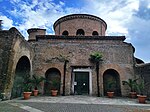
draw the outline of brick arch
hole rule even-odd
[[[30,69],[33,69],[32,68],[32,62],[33,54],[33,50],[27,41],[25,40],[24,39],[20,33],[16,28],[12,28],[7,32],[12,36],[8,37],[8,39],[9,43],[6,46],[6,48],[10,48],[5,52],[7,52],[7,56],[8,55],[6,59],[7,59],[6,63],[7,65],[5,66],[7,66],[5,70],[5,74],[7,74],[6,78],[5,79],[5,80],[0,88],[2,91],[2,92],[6,93],[6,96],[9,100],[11,97],[12,91],[15,80],[14,81],[16,74],[15,75],[16,67],[20,58],[24,56],[26,56],[28,59],[30,63]],[[33,70],[31,70],[29,70],[31,71]]]
[[[15,60],[15,62],[14,67],[15,73],[18,65],[18,63],[19,61],[25,59],[27,62],[24,63],[28,63],[29,61],[30,65],[30,74],[32,69],[32,65],[31,61],[30,56],[23,53],[21,54],[19,54]]]
[[[23,91],[22,86],[25,78],[26,79],[28,77],[30,77],[31,68],[31,64],[29,58],[28,57],[24,55],[25,56],[20,57],[16,65],[15,74],[13,83],[13,87],[11,93],[11,98],[14,98],[22,96]]]
[[[53,81],[57,81],[58,82],[58,86],[56,87],[58,91],[59,95],[60,93],[60,88],[61,84],[60,86],[61,82],[61,71],[60,73],[59,69],[55,68],[49,68],[45,73],[46,83],[45,81],[44,88],[44,94],[49,95],[50,94],[50,90],[53,89],[52,83]]]
[[[14,71],[12,71],[14,74],[15,77],[15,72],[17,65],[17,64],[21,58],[22,59],[24,57],[28,58],[28,59],[30,63],[30,74],[32,70],[32,62],[33,56],[34,55],[30,54],[34,52],[32,51],[31,47],[29,47],[27,42],[22,38],[19,36],[17,34],[14,40],[15,41],[12,48],[11,57],[10,56],[11,60],[13,60],[12,70]]]
[[[103,74],[103,81],[104,95],[106,96],[107,95],[107,91],[109,91],[109,90],[110,85],[108,84],[113,83],[111,86],[111,90],[114,91],[116,96],[121,96],[121,89],[120,80],[120,76],[118,72],[114,69],[109,69],[105,70],[105,72]]]
[[[101,74],[103,78],[103,76],[105,71],[111,69],[112,69],[118,72],[118,73],[120,77],[121,78],[122,78],[122,74],[125,74],[125,70],[123,69],[118,65],[110,64],[111,65],[106,65],[106,66],[101,68]]]

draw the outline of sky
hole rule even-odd
[[[10,29],[11,27],[15,27],[22,33],[26,40],[27,39],[28,39],[27,29],[32,28],[44,28],[47,30],[47,34],[54,34],[53,25],[56,20],[61,17],[66,15],[73,14],[81,13],[82,14],[89,14],[97,16],[101,18],[106,21],[107,25],[107,30],[106,35],[109,36],[126,36],[126,40],[125,41],[132,44],[135,48],[135,57],[142,59],[145,63],[150,63],[150,0],[0,0],[0,20],[3,20],[3,29],[6,30]]]

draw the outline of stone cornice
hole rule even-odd
[[[62,22],[73,19],[78,19],[76,18],[85,19],[89,19],[98,21],[102,23],[103,25],[104,23],[104,25],[107,30],[107,25],[105,21],[102,19],[96,16],[87,14],[70,14],[72,15],[68,15],[60,18],[55,22],[53,26],[55,30],[55,27]]]
[[[46,31],[46,29],[34,28],[29,29],[27,31],[29,35],[31,32],[37,32],[38,30],[42,30]]]
[[[55,40],[59,40],[57,39],[62,40],[115,40],[124,41],[126,39],[125,36],[64,36],[50,35],[37,35],[36,37],[36,41],[44,39],[50,40],[48,39]]]

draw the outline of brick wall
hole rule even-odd
[[[8,31],[0,31],[0,88],[1,92],[4,90],[5,84],[6,83],[8,82],[6,80],[8,76],[7,72],[8,68],[9,58],[11,50],[12,41],[13,39],[11,37],[11,33]]]
[[[74,37],[67,38],[54,36],[56,38],[54,38],[50,36],[44,37],[40,36],[40,40],[39,38],[38,41],[32,42],[35,52],[35,56],[33,60],[33,71],[40,75],[45,75],[45,73],[49,68],[54,67],[59,69],[61,73],[61,79],[63,79],[63,61],[62,63],[60,59],[61,59],[60,55],[62,55],[68,59],[69,61],[67,71],[66,83],[67,87],[66,88],[67,94],[70,94],[70,90],[71,82],[70,84],[71,78],[71,66],[95,66],[89,61],[90,55],[92,52],[97,51],[102,52],[103,56],[103,61],[100,66],[100,77],[101,75],[100,82],[100,87],[103,89],[103,79],[102,81],[103,73],[108,69],[114,69],[118,72],[120,76],[120,80],[121,88],[124,89],[121,94],[125,95],[127,90],[122,86],[121,81],[130,78],[134,77],[133,68],[133,49],[131,45],[131,44],[124,43],[123,40],[111,39],[111,37],[106,37],[102,39],[99,39],[103,37],[97,37],[97,39],[93,39],[91,42],[91,39],[81,39]],[[95,68],[96,67],[92,68],[93,88],[93,94],[97,94],[96,85],[96,73]],[[103,90],[102,91],[102,95],[103,94]],[[87,37],[82,37],[85,38]],[[120,38],[122,37],[117,37]]]

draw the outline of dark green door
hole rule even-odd
[[[78,95],[87,94],[89,94],[89,72],[75,72],[74,88],[74,93]]]

